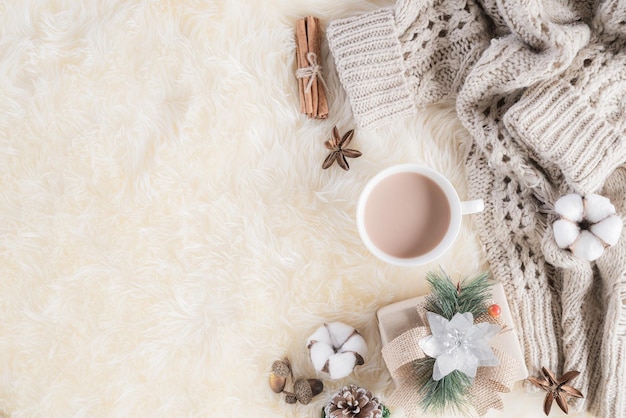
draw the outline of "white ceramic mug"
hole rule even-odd
[[[484,203],[482,199],[461,202],[455,189],[446,177],[434,170],[420,165],[410,164],[403,164],[390,167],[380,172],[367,183],[361,194],[357,208],[357,225],[360,236],[365,245],[376,257],[390,264],[401,266],[416,266],[428,263],[436,259],[445,253],[456,239],[460,230],[462,215],[480,212],[484,210]],[[373,190],[382,181],[395,174],[401,173],[415,173],[423,176],[433,181],[442,191],[449,206],[449,222],[441,238],[435,246],[426,252],[417,256],[405,258],[393,256],[382,250],[374,243],[368,234],[365,218],[366,206]]]

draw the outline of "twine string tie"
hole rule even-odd
[[[310,93],[313,81],[317,78],[328,92],[328,89],[324,79],[322,76],[322,67],[318,64],[318,60],[317,55],[313,52],[308,52],[306,56],[308,62],[310,66],[302,68],[297,69],[296,73],[296,77],[299,79],[310,77],[305,90],[308,93]]]

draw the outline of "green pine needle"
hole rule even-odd
[[[452,281],[442,269],[440,272],[431,271],[426,274],[426,279],[429,283],[431,287],[431,294],[427,300],[426,310],[440,315],[449,320],[458,312],[457,299],[457,290]]]
[[[449,276],[442,270],[439,272],[430,272],[426,274],[426,279],[431,286],[432,292],[431,296],[427,300],[426,310],[433,312],[442,316],[449,320],[457,313],[471,312],[475,318],[486,311],[488,301],[491,296],[491,288],[492,284],[489,283],[489,273],[483,273],[473,279],[464,279],[457,285],[454,284]]]
[[[459,313],[471,312],[475,318],[486,312],[488,307],[487,304],[492,295],[492,285],[489,281],[489,273],[483,273],[471,280],[465,279],[460,283],[460,287],[461,291],[458,296]]]
[[[425,412],[439,415],[448,412],[467,415],[468,409],[468,401],[466,397],[468,391],[473,381],[460,371],[456,370],[436,382],[432,377],[432,372],[435,362],[434,358],[427,357],[414,362],[414,367],[417,375],[425,376],[419,384],[420,390],[422,397],[421,406]]]

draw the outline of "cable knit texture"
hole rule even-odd
[[[330,49],[335,59],[340,79],[347,93],[357,122],[362,126],[378,126],[389,122],[389,118],[401,117],[415,114],[417,107],[433,103],[456,93],[472,63],[476,61],[488,42],[488,37],[484,29],[486,22],[476,5],[456,0],[445,0],[418,2],[401,0],[394,9],[383,9],[364,15],[332,22],[327,29]]]
[[[556,245],[550,225],[557,219],[551,205],[565,193],[599,193],[609,198],[623,217],[626,213],[626,1],[524,0],[446,1],[400,0],[394,8],[331,23],[327,33],[341,81],[350,98],[356,120],[362,126],[378,126],[417,112],[420,106],[455,97],[458,116],[473,138],[466,162],[471,195],[485,198],[486,210],[476,216],[477,225],[494,277],[505,286],[529,369],[535,375],[543,365],[559,372],[575,369],[582,371],[575,383],[587,397],[581,400],[571,400],[573,408],[584,409],[602,418],[626,417],[626,328],[626,230],[618,243],[593,264],[576,258]],[[376,32],[371,20],[380,15],[385,15],[384,31]]]

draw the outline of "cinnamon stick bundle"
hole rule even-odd
[[[324,119],[328,117],[328,104],[323,80],[321,72],[320,27],[318,18],[311,16],[300,19],[296,22],[296,54],[298,71],[297,74],[301,113],[306,114],[309,118]]]

